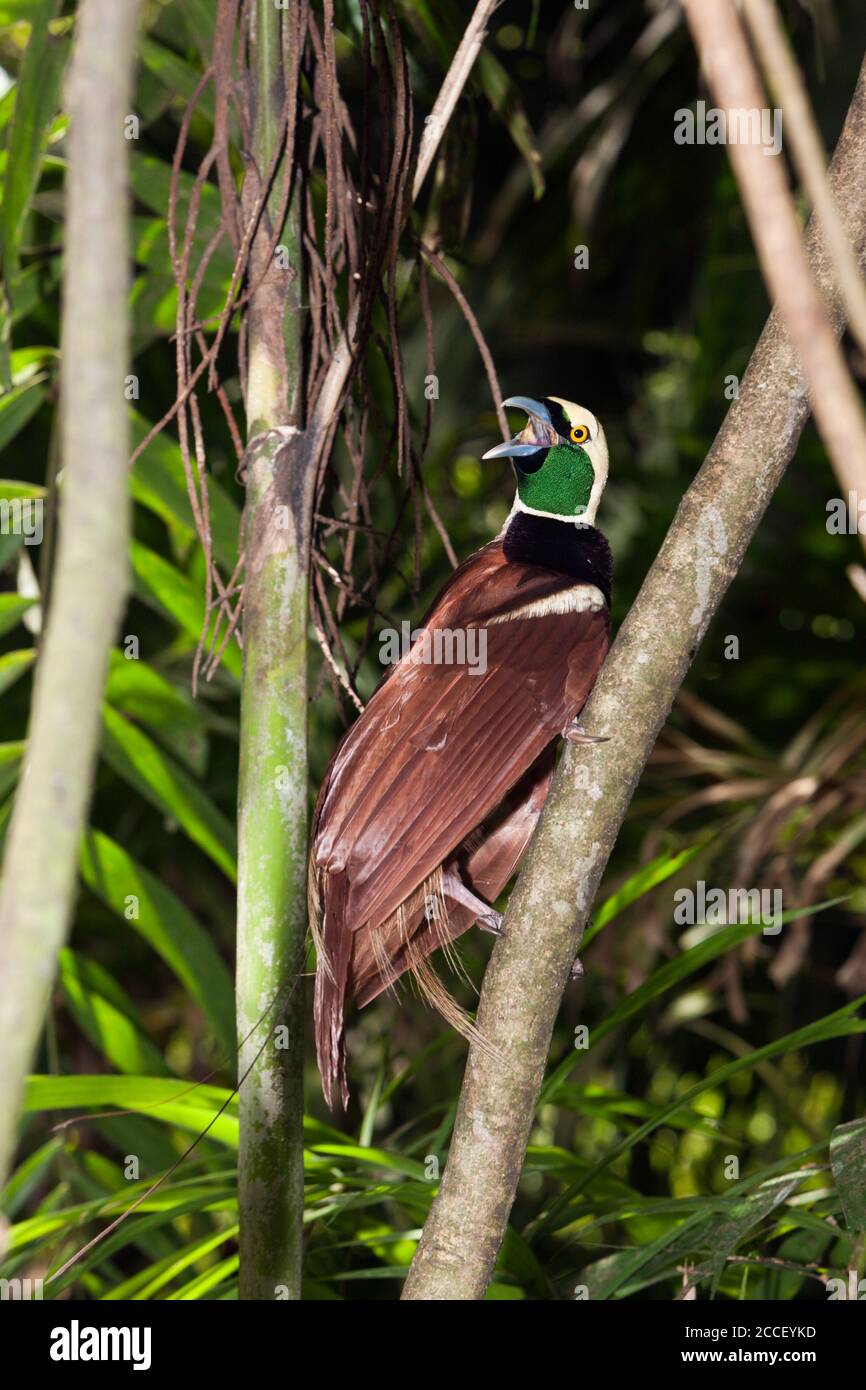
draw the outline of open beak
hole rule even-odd
[[[482,457],[488,459],[503,457],[520,458],[534,453],[540,448],[548,447],[557,442],[558,434],[552,423],[549,410],[544,403],[527,397],[515,396],[503,400],[503,406],[518,408],[526,412],[528,420],[524,429],[509,441],[491,448]]]

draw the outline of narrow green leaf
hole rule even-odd
[[[23,741],[12,741],[0,745],[0,797],[4,796],[16,784],[20,766],[27,744]]]
[[[625,1095],[599,1085],[581,1086],[562,1083],[557,1086],[555,1100],[556,1104],[583,1114],[607,1118],[617,1123],[628,1122],[634,1119],[644,1120],[656,1114],[658,1107],[649,1102]],[[680,1129],[702,1135],[715,1141],[721,1141],[724,1133],[714,1123],[696,1112],[687,1111],[683,1114],[668,1118],[667,1124],[672,1128]]]
[[[131,476],[131,489],[134,499],[154,512],[190,541],[194,535],[194,524],[179,446],[164,432],[155,438],[135,463]],[[217,562],[230,572],[237,561],[240,520],[239,510],[228,494],[213,478],[208,478],[208,494],[213,552]],[[150,422],[133,411],[131,418],[133,445],[137,447],[151,427]]]
[[[727,1264],[728,1257],[735,1254],[741,1242],[768,1215],[786,1200],[803,1180],[800,1174],[772,1181],[745,1198],[731,1203],[730,1209],[725,1215],[710,1222],[706,1230],[702,1233],[701,1242],[713,1251],[710,1260],[693,1275],[690,1282],[697,1283],[708,1274],[712,1275],[711,1292],[715,1296]]]
[[[19,253],[19,235],[25,214],[38,184],[49,131],[55,115],[60,79],[69,49],[68,39],[51,34],[49,25],[59,12],[61,0],[44,0],[27,15],[33,26],[22,61],[17,83],[0,212],[0,267],[8,283],[16,272]]]
[[[164,753],[139,729],[107,705],[103,709],[103,754],[113,770],[158,809],[182,826],[188,835],[222,870],[234,882],[236,878],[236,841],[233,827],[192,779]]]
[[[509,1274],[523,1285],[529,1286],[534,1292],[543,1298],[550,1298],[550,1283],[543,1267],[531,1246],[515,1228],[509,1224],[506,1230],[501,1249],[496,1264],[496,1272]]]
[[[767,1181],[750,1179],[750,1190],[741,1182],[725,1196],[685,1199],[669,1205],[672,1212],[691,1213],[684,1221],[676,1221],[660,1236],[649,1244],[608,1256],[583,1270],[579,1278],[588,1286],[593,1299],[611,1298],[616,1294],[626,1297],[662,1279],[680,1278],[683,1257],[691,1259],[705,1251],[711,1252],[711,1258],[691,1279],[692,1284],[712,1275],[714,1293],[728,1258],[748,1235],[810,1175],[812,1170],[802,1169]],[[649,1210],[649,1204],[639,1204],[642,1210]]]
[[[382,1053],[370,1097],[366,1106],[358,1137],[360,1146],[366,1147],[370,1145],[373,1136],[387,1074],[389,1055],[389,1038],[387,1033],[383,1040]]]
[[[855,1016],[866,1002],[866,995],[861,995],[840,1009],[712,1071],[709,1075],[688,1088],[650,1119],[618,1143],[578,1181],[570,1186],[552,1202],[547,1212],[532,1228],[537,1232],[559,1224],[556,1218],[568,1205],[574,1196],[587,1188],[598,1175],[623,1154],[641,1142],[670,1116],[690,1105],[694,1099],[709,1089],[717,1089],[731,1078],[768,1060],[839,1037],[846,1037],[866,1032],[866,1021]]]
[[[44,493],[44,489],[13,481],[3,480],[0,484],[0,569],[6,568],[24,546],[37,544],[42,540],[43,520],[43,507],[41,499]],[[3,423],[2,403],[10,397],[0,395],[0,431]],[[8,607],[9,600],[15,595],[4,594],[0,597]]]
[[[43,486],[10,479],[0,479],[0,501],[29,498],[31,499],[42,498],[46,497],[46,490]]]
[[[24,544],[24,536],[10,531],[5,533],[0,528],[0,572],[8,568],[17,557]]]
[[[39,261],[22,269],[12,281],[10,295],[12,303],[11,326],[25,319],[57,293],[61,269],[61,257],[50,257]],[[9,97],[14,96],[14,89],[10,89]]]
[[[209,59],[212,52],[215,32],[215,23],[216,13],[210,0],[188,0],[183,7],[183,18],[191,39],[198,47],[203,57]]]
[[[833,1131],[830,1144],[830,1161],[837,1188],[849,1230],[853,1232],[866,1231],[866,1119],[861,1118],[836,1127]]]
[[[152,1299],[155,1294],[191,1265],[213,1250],[237,1237],[239,1226],[235,1223],[217,1232],[206,1235],[188,1245],[182,1251],[172,1253],[123,1282],[105,1296],[108,1301],[127,1300],[139,1301]]]
[[[52,1298],[56,1298],[69,1286],[80,1281],[87,1272],[105,1265],[112,1255],[121,1250],[145,1243],[143,1239],[165,1231],[169,1239],[173,1239],[178,1219],[190,1213],[208,1217],[211,1212],[236,1211],[236,1203],[230,1188],[224,1182],[210,1190],[206,1187],[197,1192],[187,1183],[175,1183],[162,1187],[159,1192],[167,1192],[173,1199],[170,1208],[153,1210],[153,1199],[148,1199],[119,1227],[65,1274],[51,1283]],[[120,1213],[105,1208],[103,1203],[104,1210],[97,1214],[107,1218]],[[113,1300],[114,1293],[113,1288],[101,1295],[104,1299]],[[12,1239],[20,1238],[19,1228],[13,1228]],[[73,1223],[79,1227],[81,1219],[79,1215]],[[138,1152],[133,1147],[127,1152]],[[73,1227],[71,1219],[68,1224]]]
[[[0,450],[5,449],[29,422],[42,405],[47,395],[48,388],[41,377],[27,383],[5,391],[0,394]]]
[[[595,1047],[610,1032],[642,1009],[652,1000],[670,989],[709,962],[762,930],[761,923],[722,927],[690,949],[662,965],[640,986],[625,997],[615,1009],[590,1030],[591,1046]],[[580,1058],[576,1052],[566,1056],[545,1081],[539,1103],[545,1103],[552,1100],[560,1083],[566,1079]]]
[[[584,949],[601,930],[606,925],[629,906],[659,884],[674,875],[705,848],[706,841],[702,840],[692,846],[673,855],[666,851],[649,863],[643,866],[612,894],[593,913],[593,923],[585,932],[582,944]]]
[[[663,964],[641,985],[624,998],[614,1010],[591,1029],[590,1045],[595,1048],[605,1036],[639,1012],[654,999],[669,991],[707,963],[737,946],[749,937],[760,933],[763,929],[761,921],[711,929],[708,935],[684,952]],[[541,1103],[551,1099],[558,1084],[568,1076],[578,1059],[572,1054],[564,1059],[548,1077],[542,1090]],[[843,899],[834,899],[803,909],[794,909],[782,914],[781,922],[785,923],[818,913]]]
[[[422,1182],[425,1178],[424,1165],[403,1155],[391,1153],[385,1150],[353,1144],[321,1143],[312,1146],[313,1153],[347,1159],[352,1159],[363,1164],[395,1171]]]
[[[151,155],[134,152],[130,159],[130,176],[133,193],[138,200],[158,216],[164,216],[169,203],[172,175],[171,164]],[[207,241],[219,227],[221,219],[219,192],[214,185],[205,182],[200,189],[201,198],[198,223],[199,233]],[[177,207],[178,228],[184,225],[196,176],[181,170],[179,181]]]
[[[169,1070],[161,1054],[129,1012],[133,1007],[129,1000],[127,1009],[121,1010],[115,1000],[107,997],[108,991],[100,992],[95,986],[101,983],[98,967],[85,961],[76,953],[65,947],[60,953],[58,981],[69,1008],[85,1035],[110,1063],[119,1070],[132,1075],[166,1075]]]
[[[529,173],[535,200],[541,199],[545,186],[541,157],[532,128],[525,111],[519,88],[496,57],[486,48],[481,48],[476,65],[475,77],[492,108],[506,127],[516,148],[523,157]]]
[[[644,1267],[669,1252],[669,1247],[674,1244],[681,1245],[685,1239],[705,1222],[706,1218],[703,1212],[699,1211],[684,1221],[670,1228],[653,1241],[644,1246],[607,1256],[581,1271],[579,1281],[589,1289],[589,1298],[595,1302],[608,1299],[629,1280],[633,1280]],[[675,1252],[669,1263],[674,1269],[679,1258]],[[663,1269],[655,1273],[655,1278],[663,1277]],[[635,1286],[631,1286],[626,1292],[633,1292]]]
[[[542,163],[533,132],[525,111],[519,87],[496,57],[485,47],[481,48],[471,79],[483,92],[489,104],[508,130],[514,145],[527,163],[535,198],[539,198],[544,190]],[[424,0],[401,0],[401,9],[407,22],[428,44],[444,71],[448,68],[465,25],[462,8],[448,0],[436,0],[435,6]]]
[[[148,343],[155,337],[168,337],[175,331],[177,311],[177,290],[168,241],[168,225],[165,217],[141,216],[132,220],[133,259],[142,272],[135,277],[130,303],[133,320],[134,346]],[[230,244],[226,241],[207,247],[208,258],[197,299],[197,309],[200,321],[216,319],[224,308],[230,289],[234,265]],[[192,264],[199,262],[206,248],[206,238],[198,228],[191,244]]]
[[[139,543],[133,542],[131,546],[131,556],[137,596],[178,623],[187,636],[197,643],[205,620],[204,596],[200,587],[163,558]],[[228,643],[222,657],[222,663],[229,672],[239,679],[241,672],[241,652],[233,641]]]
[[[18,1166],[0,1196],[0,1207],[7,1219],[12,1217],[28,1200],[38,1187],[56,1156],[63,1148],[63,1140],[58,1137],[53,1137],[25,1158]]]
[[[43,13],[45,5],[45,0],[0,0],[0,26],[4,27],[23,22],[32,23],[36,22]]]
[[[139,864],[119,845],[95,829],[88,834],[82,847],[81,863],[82,877],[90,889],[147,941],[173,971],[185,989],[207,1015],[226,1055],[228,1068],[232,1071],[236,1044],[234,998],[231,976],[209,936],[181,901],[157,878]]]
[[[591,1031],[592,1046],[596,1046],[609,1033],[639,1012],[652,1000],[668,992],[703,966],[763,930],[761,922],[720,927],[688,950],[666,962],[636,989],[626,996],[614,1010],[603,1018]]]
[[[505,1284],[494,1280],[489,1285],[484,1295],[484,1301],[518,1301],[525,1300],[527,1296],[523,1289],[513,1284]]]
[[[208,1131],[208,1137],[236,1149],[238,1141],[237,1099],[227,1090],[213,1086],[166,1078],[100,1075],[56,1076],[37,1075],[29,1077],[25,1091],[24,1109],[27,1113],[54,1110],[102,1109],[111,1106],[148,1115],[155,1120],[198,1133],[205,1129],[222,1105],[228,1102],[227,1107]]]
[[[161,675],[140,659],[128,659],[115,649],[112,654],[106,688],[106,699],[114,708],[150,728],[161,742],[192,771],[202,777],[207,765],[208,741],[202,718],[190,696],[174,687]]]
[[[123,1189],[57,1210],[57,1200],[64,1201],[69,1194],[65,1185],[54,1192],[51,1203],[43,1203],[37,1216],[17,1223],[10,1231],[9,1250],[16,1250],[59,1231],[79,1235],[83,1221],[97,1217],[108,1219],[121,1214],[133,1200],[147,1191],[149,1179],[141,1182],[125,1184]],[[137,1210],[142,1213],[163,1213],[166,1220],[172,1220],[188,1211],[236,1211],[236,1201],[231,1193],[214,1185],[193,1182],[177,1182],[159,1189],[143,1201]],[[98,1258],[89,1264],[100,1264],[105,1248],[119,1248],[136,1242],[136,1228],[140,1229],[145,1223],[133,1217],[130,1226],[119,1230],[120,1241],[115,1243],[115,1237],[109,1237],[103,1248],[98,1248]],[[76,1281],[77,1272],[74,1268],[52,1287],[52,1292]]]
[[[0,656],[0,693],[4,692],[28,670],[34,663],[36,654],[34,648],[10,652]]]
[[[168,1295],[168,1301],[188,1301],[201,1299],[212,1292],[239,1268],[239,1255],[235,1254],[228,1257],[190,1282],[179,1290]]]
[[[149,37],[143,36],[139,44],[139,55],[149,71],[159,80],[174,97],[180,96],[188,100],[192,97],[202,74],[169,48]],[[214,101],[212,86],[205,88],[199,99],[197,110],[213,121],[214,115]]]
[[[36,601],[34,598],[26,598],[16,594],[2,593],[0,597],[0,635],[17,626],[26,611],[33,606]]]

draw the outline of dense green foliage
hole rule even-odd
[[[828,534],[825,503],[839,491],[817,438],[810,431],[706,640],[632,807],[587,937],[585,982],[567,991],[518,1198],[491,1298],[571,1298],[580,1284],[595,1298],[674,1297],[696,1278],[700,1297],[824,1298],[823,1280],[866,1265],[866,1131],[860,998],[866,991],[866,769],[863,680],[856,643],[864,611],[845,569],[861,559],[858,537]],[[189,672],[204,619],[203,567],[171,424],[134,464],[133,596],[107,686],[102,753],[72,941],[59,963],[52,1010],[22,1124],[20,1164],[4,1197],[12,1231],[3,1274],[49,1274],[142,1196],[131,1216],[44,1292],[94,1298],[225,1299],[236,1297],[233,953],[239,649],[229,644],[217,674],[192,697]],[[727,406],[728,378],[742,372],[768,306],[724,151],[673,144],[674,111],[695,101],[697,71],[684,29],[637,0],[593,13],[507,0],[446,140],[433,197],[423,197],[417,226],[443,250],[491,345],[504,394],[560,394],[590,406],[606,423],[612,471],[599,519],[616,556],[615,622],[624,615]],[[59,85],[74,6],[48,0],[0,0],[0,63],[14,81],[0,101],[3,303],[0,498],[45,498],[42,546],[0,535],[0,835],[7,824],[26,728],[32,670],[49,589],[59,477],[56,419],[65,124]],[[353,1016],[349,1040],[354,1102],[345,1119],[325,1114],[313,1061],[308,1062],[306,1297],[396,1297],[446,1157],[466,1045],[406,990]],[[166,232],[170,163],[184,106],[209,55],[212,0],[148,0],[138,76],[139,137],[131,143],[135,438],[140,439],[174,401],[175,290]],[[478,461],[496,437],[496,417],[476,344],[446,286],[430,275],[438,383],[423,476],[460,558],[494,535],[508,511],[513,483],[505,464]],[[377,588],[375,625],[417,617],[451,568],[434,526],[424,526],[417,565],[404,484],[387,458],[374,489],[374,526],[403,544]],[[788,15],[828,145],[836,139],[866,43],[866,17],[854,0],[822,8],[822,31],[794,4]],[[786,921],[779,936],[762,936],[758,924],[683,927],[674,921],[674,892],[697,883],[783,889]],[[399,4],[421,124],[454,48],[463,6],[410,0]],[[232,573],[243,493],[224,416],[212,396],[205,407],[214,555]],[[422,433],[428,360],[414,257],[406,255],[399,322],[411,416]],[[323,673],[311,709],[311,796],[350,712]],[[337,49],[350,101],[364,98],[353,78],[358,29],[356,0],[336,6]],[[217,313],[232,277],[229,252],[209,261],[203,301]],[[340,632],[350,662],[366,639],[369,609],[349,601]],[[479,984],[490,941],[471,932],[461,947],[469,978]],[[198,236],[205,245],[220,216],[216,181],[204,185]],[[381,672],[375,639],[360,663],[356,687],[367,698]],[[391,388],[371,354],[369,392],[387,418]],[[199,149],[211,140],[205,101],[189,134]],[[236,406],[239,380],[224,364],[223,379]]]

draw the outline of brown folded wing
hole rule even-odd
[[[551,743],[502,803],[443,864],[443,871],[455,871],[466,886],[488,903],[494,904],[518,867],[544,805],[555,767],[555,745]],[[473,925],[477,916],[471,907],[449,900],[444,920],[429,921],[423,905],[413,912],[409,910],[376,927],[367,926],[353,933],[353,946],[347,981],[347,993],[363,1008],[416,963],[456,939]]]
[[[480,628],[486,636],[486,671],[476,674],[470,665],[424,664],[405,657],[378,690],[336,754],[317,809],[313,855],[318,870],[346,877],[345,926],[351,930],[386,919],[502,800],[585,701],[608,647],[608,609],[507,617],[526,606],[547,602],[574,586],[574,580],[534,566],[506,562],[497,542],[474,556],[456,572],[423,625],[429,631]]]

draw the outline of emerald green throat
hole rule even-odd
[[[566,517],[579,517],[587,510],[594,481],[594,470],[587,454],[580,446],[556,445],[549,449],[544,464],[534,472],[521,472],[519,459],[515,459],[518,496],[526,507]]]

